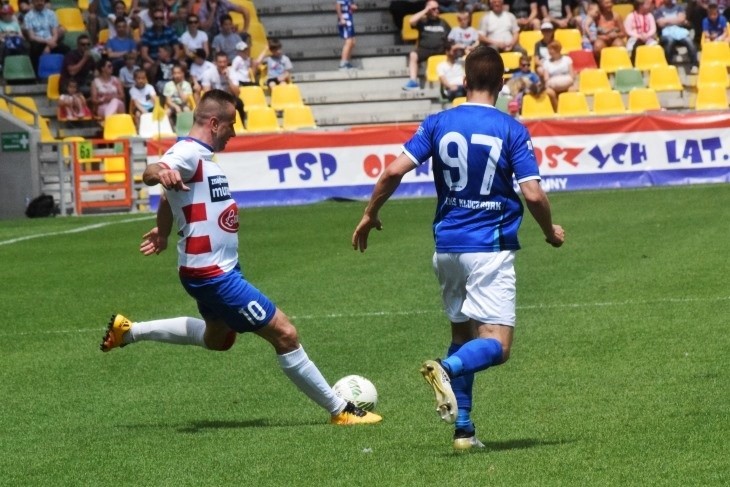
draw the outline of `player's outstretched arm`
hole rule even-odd
[[[367,242],[370,231],[374,228],[378,230],[382,230],[382,223],[379,218],[379,211],[400,184],[403,176],[415,168],[415,164],[403,152],[395,161],[386,167],[375,186],[367,207],[361,220],[354,232],[352,238],[352,245],[354,250],[359,250],[363,253],[367,248]]]
[[[170,169],[158,163],[154,163],[147,166],[143,174],[143,180],[146,185],[153,186],[160,183],[166,190],[185,191],[189,191],[189,187],[186,186],[183,181],[179,171],[174,169]]]
[[[540,185],[538,180],[531,180],[520,183],[520,188],[523,194],[528,209],[542,229],[548,243],[555,247],[560,247],[564,242],[565,236],[563,228],[559,225],[552,224],[552,220],[550,204],[547,196]]]
[[[157,226],[152,229],[143,236],[143,240],[140,246],[140,251],[144,256],[160,253],[166,249],[168,245],[168,238],[171,232],[173,220],[171,208],[165,195],[163,192],[157,214]]]

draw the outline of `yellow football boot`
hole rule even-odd
[[[382,421],[382,417],[376,414],[364,410],[356,406],[352,402],[348,402],[344,410],[338,414],[332,415],[330,421],[331,424],[342,425],[369,424],[374,424]]]
[[[101,352],[107,352],[114,348],[126,346],[128,344],[123,342],[123,335],[130,330],[132,323],[131,321],[122,315],[118,314],[112,316],[108,325],[107,331],[100,345]]]

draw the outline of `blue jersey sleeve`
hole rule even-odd
[[[406,154],[416,165],[420,165],[427,161],[435,151],[434,142],[432,135],[433,116],[429,116],[424,120],[410,140],[404,145],[403,149]]]
[[[513,136],[509,139],[509,149],[505,152],[511,159],[509,162],[513,169],[515,178],[518,183],[532,179],[540,179],[539,171],[537,161],[535,157],[532,142],[528,132],[525,127],[520,124],[516,124],[517,128],[512,131]]]

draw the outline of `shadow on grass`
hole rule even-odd
[[[180,433],[195,434],[211,430],[239,429],[256,428],[280,428],[310,426],[318,426],[324,424],[319,421],[304,422],[302,421],[293,421],[289,422],[273,421],[266,419],[251,419],[240,421],[208,420],[191,421],[191,423],[179,425],[169,424],[139,424],[123,425],[128,429],[173,429]]]
[[[503,451],[525,449],[544,446],[559,445],[573,443],[575,440],[541,440],[529,438],[524,439],[517,439],[501,441],[484,441],[485,448],[473,448],[467,451],[470,453],[482,453],[487,454],[496,451]],[[452,452],[451,455],[458,455],[464,452]]]

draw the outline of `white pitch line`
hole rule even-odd
[[[540,309],[563,308],[580,308],[637,305],[672,303],[707,302],[730,301],[730,296],[711,297],[663,298],[651,300],[628,300],[612,302],[572,303],[563,303],[528,305],[517,306],[517,309]],[[430,310],[394,311],[380,311],[357,313],[335,313],[319,315],[305,315],[291,316],[291,320],[320,320],[376,317],[433,314],[441,314],[443,310],[437,309]],[[97,332],[103,331],[103,327],[66,330],[52,330],[10,333],[0,333],[0,337],[11,337],[50,334],[63,334]]]
[[[135,222],[147,219],[151,219],[155,218],[154,215],[135,218],[132,218],[110,222],[105,222],[88,225],[72,229],[60,231],[25,236],[3,241],[0,241],[0,246],[12,244],[24,241],[38,238],[83,232],[121,223]]]

